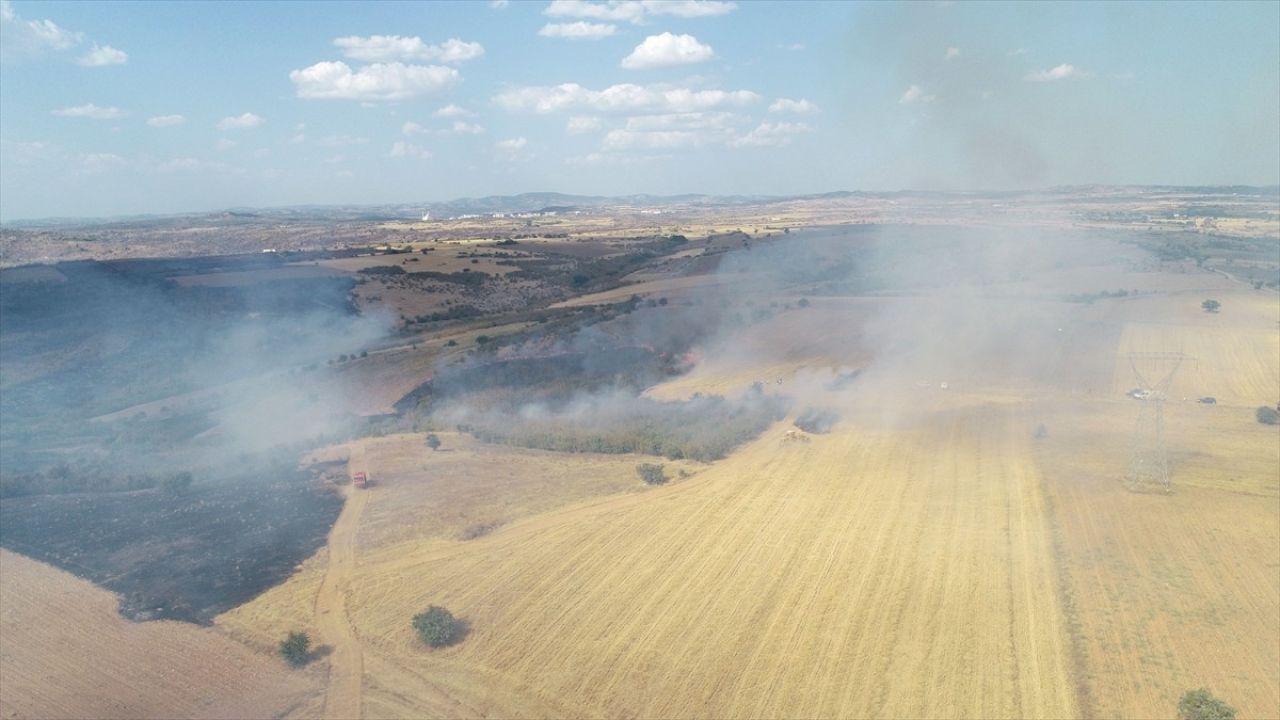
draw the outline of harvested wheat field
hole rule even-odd
[[[0,586],[0,715],[6,718],[71,718],[278,717],[298,709],[324,682],[319,672],[290,672],[275,656],[253,651],[213,630],[176,622],[131,623],[118,614],[116,596],[72,575],[5,550],[0,550],[4,581]]]
[[[957,412],[941,411],[913,429],[887,433],[855,426],[804,445],[780,445],[781,427],[694,479],[676,486],[541,515],[465,545],[430,542],[393,545],[363,557],[351,586],[349,612],[368,656],[419,680],[386,695],[380,680],[365,687],[365,702],[406,715],[431,711],[431,692],[462,692],[470,705],[491,693],[495,673],[516,689],[578,715],[639,716],[1070,716],[1076,712],[1066,625],[1059,605],[1049,529],[1028,442],[1009,428],[1021,422],[1008,407],[984,406]],[[430,603],[449,606],[472,626],[464,643],[440,653],[424,652],[408,632],[407,619]],[[476,668],[473,684],[441,690],[434,678]],[[429,690],[419,705],[411,687]]]

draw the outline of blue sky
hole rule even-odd
[[[0,219],[157,213],[272,205],[398,203],[517,192],[789,194],[848,189],[1016,189],[1068,184],[1280,184],[1280,3],[823,3],[706,2],[314,3],[16,2],[0,8]]]

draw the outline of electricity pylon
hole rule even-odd
[[[1125,486],[1132,491],[1140,491],[1153,485],[1167,493],[1171,491],[1169,473],[1168,451],[1165,433],[1164,406],[1175,375],[1188,356],[1180,352],[1132,352],[1127,356],[1141,391],[1133,396],[1141,402],[1134,435],[1133,451],[1129,471],[1125,479]]]

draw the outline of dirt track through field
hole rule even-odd
[[[363,658],[360,643],[350,622],[346,607],[347,592],[355,566],[355,541],[360,517],[367,503],[368,492],[349,485],[346,503],[329,536],[329,567],[317,594],[315,606],[315,621],[323,641],[332,648],[329,657],[330,669],[323,716],[333,719],[350,719],[362,717]],[[363,447],[358,444],[353,448],[348,470],[352,474],[357,470],[365,470]]]

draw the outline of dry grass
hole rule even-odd
[[[288,671],[281,660],[266,652],[255,652],[213,630],[175,622],[130,623],[118,615],[116,596],[74,576],[8,551],[0,551],[3,577],[0,592],[0,713],[4,717],[42,717],[81,718],[276,717],[306,707],[307,699],[317,693],[325,679],[319,670]]]

